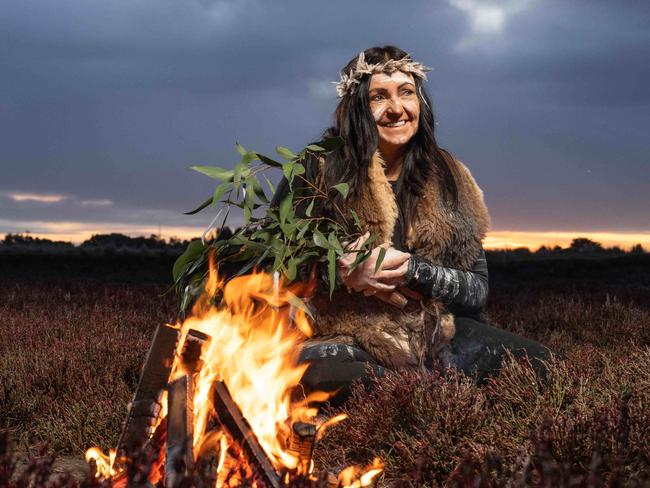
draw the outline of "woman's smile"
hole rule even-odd
[[[402,121],[388,123],[386,124],[381,124],[384,125],[386,127],[392,128],[396,128],[403,127],[406,123],[408,121],[404,120],[400,120]]]

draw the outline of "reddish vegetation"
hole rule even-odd
[[[152,285],[124,285],[86,281],[74,283],[3,282],[0,289],[0,418],[19,448],[24,448],[45,440],[55,452],[79,455],[92,444],[107,446],[115,444],[129,402],[136,384],[140,368],[156,325],[171,320],[176,310],[173,295],[161,296],[167,287]]]
[[[427,487],[446,482],[452,487],[488,479],[493,483],[480,486],[501,486],[518,480],[523,484],[598,486],[600,482],[612,485],[648,486],[650,478],[650,320],[649,271],[639,265],[634,283],[613,274],[610,268],[597,285],[556,275],[536,285],[512,270],[496,269],[488,312],[492,322],[545,343],[564,355],[567,361],[553,365],[546,382],[538,381],[527,367],[514,363],[482,388],[452,374],[444,378],[431,373],[402,373],[385,378],[370,394],[359,390],[347,408],[351,417],[321,441],[317,454],[319,465],[330,468],[368,460],[378,453],[388,464],[383,481],[396,481],[398,486],[415,486],[419,478]],[[6,429],[20,452],[40,441],[48,441],[50,449],[59,454],[78,456],[94,443],[105,448],[114,445],[155,326],[174,318],[174,296],[161,296],[166,285],[120,284],[78,279],[71,283],[41,280],[0,281],[0,428]],[[0,462],[0,477],[9,470],[7,455]]]

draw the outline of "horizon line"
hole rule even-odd
[[[527,248],[533,252],[543,246],[568,248],[574,238],[587,238],[599,243],[605,247],[619,247],[623,249],[629,249],[638,244],[650,250],[650,231],[642,232],[588,231],[583,230],[571,231],[538,231],[496,230],[488,232],[483,242],[483,246],[487,250]],[[67,223],[61,231],[39,232],[6,232],[1,234],[3,239],[9,234],[21,234],[36,238],[67,242],[78,245],[95,235],[117,233],[126,235],[130,237],[147,237],[154,236],[168,240],[172,238],[183,240],[199,239],[203,231],[197,227],[177,227],[137,226],[132,224],[104,226],[100,225],[82,226],[71,225]]]

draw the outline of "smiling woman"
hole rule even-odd
[[[368,381],[368,366],[381,376],[386,368],[419,367],[456,368],[481,380],[498,370],[507,350],[519,357],[528,356],[541,371],[540,359],[547,359],[550,351],[541,345],[478,321],[486,303],[488,287],[487,265],[481,244],[490,223],[483,195],[467,168],[436,144],[434,116],[424,86],[427,69],[396,46],[371,47],[353,58],[343,69],[337,88],[340,100],[335,113],[335,125],[325,132],[325,137],[340,137],[345,143],[309,163],[306,176],[314,187],[324,191],[345,183],[350,194],[333,193],[313,210],[317,214],[333,221],[350,212],[359,217],[365,235],[346,246],[347,253],[338,258],[337,284],[331,296],[321,286],[312,299],[315,336],[304,345],[301,358],[311,364],[302,381],[307,390],[338,390],[337,402],[345,399],[350,384],[356,380]],[[375,239],[370,257],[358,265],[357,250],[371,238]],[[289,185],[285,182],[278,189],[272,206],[284,200]]]

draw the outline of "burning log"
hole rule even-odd
[[[297,470],[299,474],[305,474],[309,473],[317,431],[315,424],[303,422],[296,422],[292,425],[288,445],[288,451],[298,458],[298,465]]]
[[[280,479],[267,455],[259,443],[255,434],[250,425],[233,399],[227,387],[223,381],[216,381],[213,386],[213,401],[216,412],[220,422],[224,428],[239,445],[251,463],[256,465],[259,473],[265,483],[271,487],[278,488],[281,486]]]
[[[190,375],[185,375],[173,381],[169,386],[168,392],[167,437],[165,461],[166,465],[165,474],[166,486],[175,488],[183,478],[192,472],[194,463],[193,446],[193,426],[194,422],[193,407],[193,400],[194,388],[193,381]]]
[[[117,459],[123,459],[128,449],[132,448],[137,443],[143,443],[149,436],[150,430],[160,408],[159,400],[162,392],[167,385],[172,367],[176,345],[179,337],[179,331],[171,326],[167,325],[162,325],[157,328],[145,361],[140,379],[135,393],[121,434],[117,446]]]
[[[188,373],[194,373],[199,371],[202,366],[202,361],[201,356],[205,348],[209,345],[211,338],[209,335],[191,328],[187,334],[184,342],[181,354],[181,363]]]

